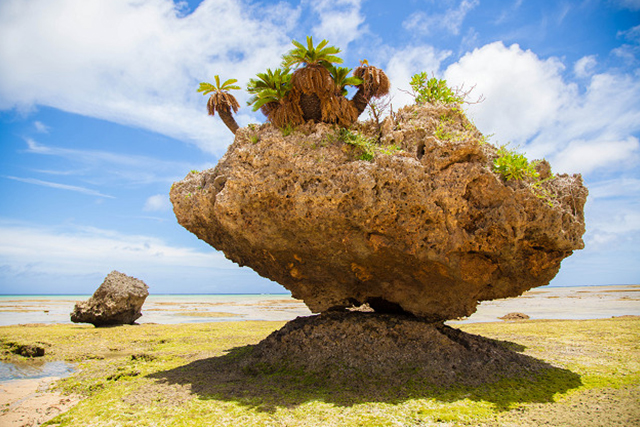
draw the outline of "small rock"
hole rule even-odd
[[[71,321],[77,323],[91,323],[95,326],[106,326],[128,324],[133,324],[141,315],[141,308],[148,294],[148,287],[143,281],[126,275],[117,271],[113,271],[107,276],[102,284],[88,301],[77,302],[71,315]]]
[[[512,312],[505,315],[506,316],[499,317],[499,319],[504,320],[527,320],[531,317],[523,313],[517,312]]]
[[[45,353],[45,349],[39,346],[33,345],[14,345],[10,352],[25,357],[33,358],[34,357],[42,357]]]

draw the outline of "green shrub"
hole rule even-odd
[[[342,127],[339,132],[339,139],[344,142],[358,148],[361,153],[358,158],[359,160],[372,161],[375,157],[377,153],[385,154],[389,155],[401,150],[400,148],[394,145],[384,146],[378,145],[374,138],[369,138],[359,133],[352,132]]]
[[[413,75],[410,83],[416,103],[421,106],[426,103],[437,104],[435,103],[450,104],[460,104],[465,100],[455,90],[447,86],[446,80],[440,79],[433,77],[429,79],[426,71]]]
[[[520,180],[527,179],[525,178],[536,179],[540,177],[535,167],[537,162],[529,162],[525,156],[516,152],[515,150],[510,150],[504,145],[498,149],[498,156],[494,161],[494,171],[500,174],[508,181],[513,179]]]

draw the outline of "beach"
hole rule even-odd
[[[181,402],[201,402],[191,391],[191,387],[173,385],[168,389],[149,379],[159,372],[207,357],[222,357],[232,349],[255,343],[291,319],[311,314],[305,305],[287,294],[256,295],[151,295],[144,304],[139,325],[97,329],[90,325],[77,325],[70,322],[69,315],[75,303],[90,296],[0,296],[0,339],[4,346],[3,361],[0,365],[0,426],[37,426],[49,420],[61,420],[61,425],[81,425],[79,419],[93,419],[87,401],[96,405],[112,393],[122,393],[121,400],[134,404],[138,394],[119,388],[127,383],[129,387],[150,387],[161,401],[166,393]],[[593,338],[607,330],[616,337],[626,331],[629,342],[637,342],[640,337],[640,285],[613,285],[576,287],[543,287],[534,289],[518,297],[481,303],[476,313],[468,318],[446,322],[451,326],[492,338],[525,344],[526,353],[580,374],[585,394],[574,393],[588,410],[593,412],[589,392],[607,401],[625,402],[622,408],[618,403],[612,404],[622,417],[632,421],[638,412],[630,408],[640,401],[636,379],[640,371],[638,350],[632,345],[625,350],[606,347],[620,344],[614,336],[598,341]],[[562,407],[527,398],[513,407],[526,407],[531,413],[542,411],[543,420],[551,407],[563,421],[567,417]],[[619,371],[620,383],[609,379],[609,386],[599,389],[588,384],[589,378],[603,375],[601,366],[592,372],[593,366],[611,364],[607,372]],[[261,411],[250,410],[237,418],[254,420],[238,424],[227,414],[223,425],[283,425],[265,421]],[[15,343],[43,346],[45,357],[30,359],[11,353]],[[531,319],[523,321],[504,321],[499,319],[510,313],[522,313]],[[511,415],[497,411],[502,421],[492,424],[491,417],[481,419],[486,425],[520,425],[505,424]],[[357,405],[351,405],[343,425],[353,425]],[[296,415],[301,410],[293,408],[280,422]],[[121,419],[113,424],[94,425],[137,425]],[[433,425],[476,425],[460,423],[457,415],[454,422]],[[227,407],[228,403],[219,403],[223,406],[207,407],[214,412]],[[290,419],[292,425],[322,425],[297,421]],[[174,425],[144,421],[141,425]],[[164,405],[152,406],[162,413]],[[407,411],[404,403],[395,410]],[[594,330],[582,336],[589,327]],[[321,412],[331,410],[322,406]],[[395,425],[386,423],[370,425]]]

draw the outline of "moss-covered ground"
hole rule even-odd
[[[143,325],[106,328],[78,325],[29,325],[0,327],[0,339],[5,361],[25,359],[11,351],[22,346],[37,346],[45,349],[44,360],[63,360],[77,364],[77,373],[58,382],[58,389],[85,397],[76,407],[52,420],[47,425],[74,426],[438,426],[504,426],[529,425],[578,426],[640,425],[640,317],[599,320],[573,321],[526,321],[458,325],[464,331],[503,341],[512,349],[551,364],[554,368],[534,377],[501,380],[480,386],[439,388],[420,381],[390,386],[381,378],[346,377],[328,384],[321,376],[312,376],[293,368],[289,370],[242,369],[233,375],[216,370],[217,366],[231,366],[269,333],[282,326],[284,322],[225,322],[167,325]]]

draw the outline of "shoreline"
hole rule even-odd
[[[542,287],[534,288],[517,297],[482,302],[475,313],[465,319],[448,321],[452,324],[472,323],[497,321],[500,317],[513,312],[524,313],[532,319],[582,319],[605,318],[624,315],[640,315],[640,285],[595,285],[568,287]],[[288,293],[278,294],[150,294],[142,307],[142,316],[137,322],[143,324],[151,323],[168,324],[259,320],[288,321],[300,316],[307,316],[312,314],[302,301],[294,299]],[[58,295],[54,296],[35,295],[23,296],[1,295],[0,300],[0,326],[35,323],[54,324],[71,324],[69,316],[76,302],[86,300],[89,296]]]

